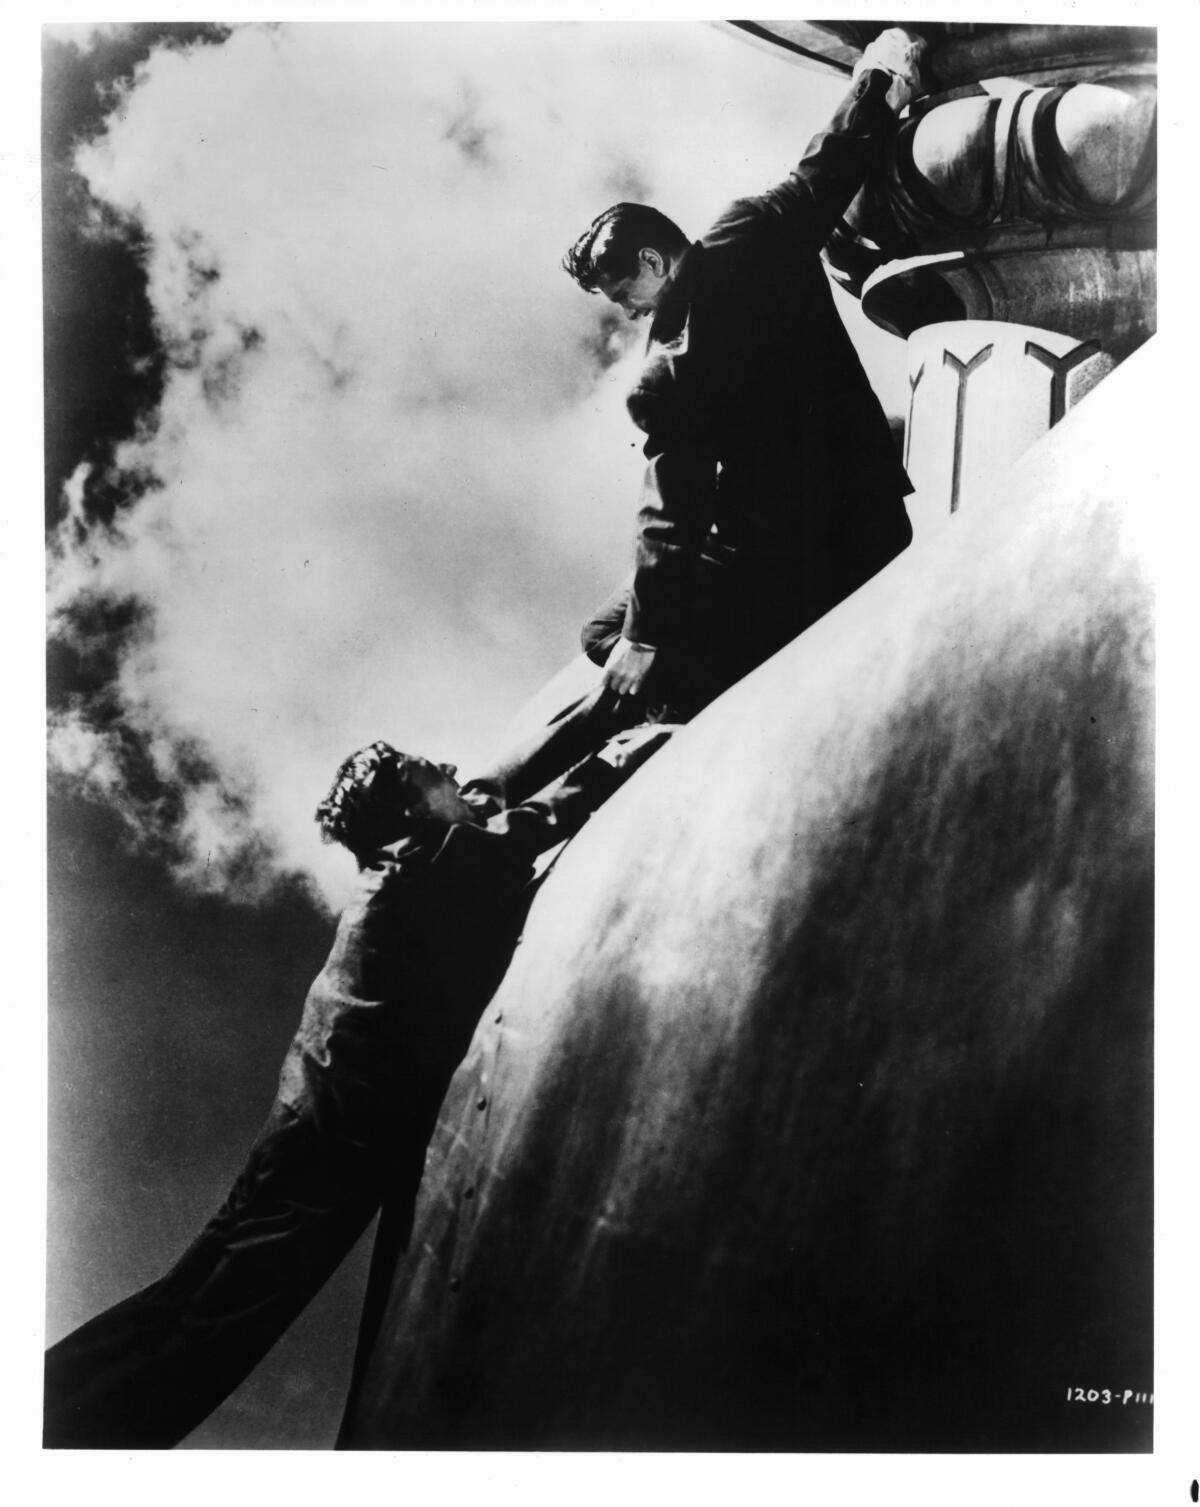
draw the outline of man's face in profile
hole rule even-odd
[[[419,757],[413,757],[406,767],[404,782],[407,794],[407,808],[412,815],[436,819],[451,825],[464,822],[475,822],[478,818],[462,796],[455,778],[456,766],[449,764],[436,764]]]
[[[654,313],[661,302],[670,280],[670,273],[665,259],[654,248],[645,248],[638,252],[638,267],[635,276],[622,278],[597,278],[597,284],[601,293],[624,311],[629,318],[634,320]]]

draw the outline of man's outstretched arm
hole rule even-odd
[[[737,201],[702,240],[705,245],[717,245],[746,233],[748,222],[764,214],[807,250],[819,250],[866,179],[898,112],[921,91],[921,73],[927,44],[900,28],[890,28],[868,45],[856,66],[851,87],[827,123],[810,141],[802,157],[787,178],[758,197]]]
[[[485,847],[506,850],[514,863],[524,863],[577,834],[591,815],[676,732],[676,724],[654,723],[627,728],[610,737],[597,752],[585,758],[539,792],[491,817],[484,828],[460,827],[447,834],[446,849],[455,841],[462,855],[474,855]]]

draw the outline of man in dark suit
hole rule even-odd
[[[604,670],[603,682],[499,759],[479,780],[511,803],[525,798],[623,726],[649,719],[685,721],[848,596],[904,549],[913,537],[903,500],[911,490],[887,421],[836,310],[819,251],[883,150],[896,113],[918,92],[924,42],[892,27],[864,49],[847,95],[786,180],[758,197],[739,199],[697,243],[654,207],[623,202],[601,213],[565,254],[563,268],[588,292],[601,293],[635,319],[651,319],[644,363],[627,401],[632,419],[645,434],[646,471],[642,490],[632,579],[613,594],[582,630],[583,648]]]
[[[633,317],[651,319],[644,366],[628,399],[629,414],[646,435],[647,468],[641,499],[633,579],[584,629],[584,647],[605,669],[606,686],[617,695],[660,697],[686,715],[737,680],[848,595],[901,551],[912,537],[902,498],[911,490],[884,415],[837,313],[818,253],[881,151],[894,115],[917,91],[921,44],[896,27],[866,48],[848,94],[787,179],[760,196],[738,200],[693,244],[670,219],[648,206],[619,203],[600,215],[567,253],[563,266],[586,291],[601,293]]]
[[[455,783],[455,769],[374,744],[345,760],[317,815],[325,835],[348,846],[360,864],[357,885],[339,923],[329,958],[311,988],[283,1064],[276,1099],[224,1204],[165,1276],[82,1325],[47,1351],[43,1442],[47,1448],[168,1448],[182,1440],[243,1380],[330,1276],[383,1205],[375,1257],[386,1270],[405,1241],[428,1142],[444,1092],[509,961],[533,894],[533,859],[576,833],[592,813],[672,732],[657,725],[625,732],[529,801],[504,810],[488,793]]]

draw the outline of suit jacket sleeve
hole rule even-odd
[[[752,235],[757,229],[776,236],[783,235],[792,251],[818,254],[874,166],[878,163],[895,118],[886,98],[892,77],[884,70],[869,69],[856,80],[825,127],[814,135],[799,162],[784,180],[757,197],[735,201],[704,238],[704,244],[715,246]]]
[[[496,807],[484,827],[461,825],[452,829],[447,845],[456,833],[462,851],[500,850],[516,865],[528,864],[541,853],[576,835],[593,813],[653,755],[674,729],[664,725],[655,728],[656,739],[632,749],[622,748],[618,759],[612,751],[621,741],[620,734],[595,753],[590,754],[537,793],[510,807]]]
[[[714,519],[718,461],[697,442],[671,443],[653,432],[645,450],[649,461],[642,488],[635,553],[635,567],[623,631],[625,638],[658,649],[684,631],[696,561]]]

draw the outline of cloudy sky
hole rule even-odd
[[[278,1063],[351,875],[349,855],[320,845],[310,813],[342,755],[376,736],[469,768],[485,759],[522,703],[576,653],[578,626],[626,569],[642,457],[622,403],[642,335],[601,300],[581,294],[559,268],[561,253],[596,212],[621,197],[652,200],[696,235],[730,198],[781,178],[839,96],[842,85],[702,25],[309,25],[48,27],[44,55],[46,444],[51,626],[49,1339],[159,1274],[221,1198],[271,1098]],[[195,1439],[210,1446],[329,1442],[338,1417],[362,1276],[361,1251],[294,1333]],[[902,402],[902,351],[849,313],[885,402]]]
[[[375,736],[470,768],[483,760],[523,701],[576,651],[576,628],[624,571],[641,458],[621,401],[641,337],[604,302],[582,296],[558,266],[562,251],[597,210],[619,198],[650,199],[697,235],[728,199],[781,177],[842,90],[837,79],[797,69],[706,25],[373,26],[251,25],[153,51],[130,78],[108,85],[109,110],[69,153],[89,234],[136,246],[145,269],[154,336],[139,361],[158,375],[128,434],[84,451],[61,487],[51,594],[57,634],[78,660],[105,666],[55,710],[53,762],[72,783],[116,804],[144,838],[169,844],[179,881],[252,899],[282,871],[303,871],[332,905],[345,893],[346,855],[320,848],[309,814],[340,757]],[[872,331],[862,337],[881,353],[900,344]]]

